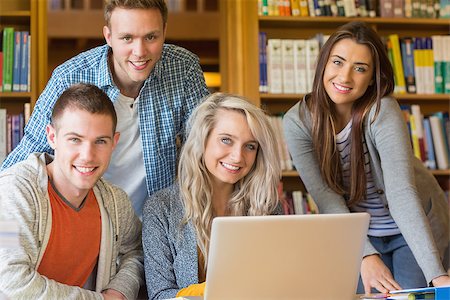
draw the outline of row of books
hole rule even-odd
[[[286,191],[283,195],[282,201],[285,214],[318,214],[319,210],[317,205],[309,193],[305,193],[301,191],[294,191],[290,192]]]
[[[308,39],[267,39],[266,32],[259,32],[259,53],[260,75],[260,85],[259,90],[263,93],[306,93],[312,90],[312,82],[315,74],[316,60],[320,48],[329,36],[318,34],[314,38]]]
[[[283,189],[283,183],[284,182],[280,181],[278,187],[278,191],[279,197],[283,207],[283,211],[285,215],[302,214],[318,214],[319,210],[317,204],[309,193],[300,191],[299,190],[295,191],[287,191]]]
[[[431,115],[425,116],[421,113],[420,105],[415,104],[409,105],[403,104],[401,107],[409,130],[412,147],[414,151],[414,155],[422,161],[426,167],[432,170],[446,170],[450,168],[450,121],[448,112],[437,112]],[[288,150],[284,136],[282,120],[282,116],[270,116],[270,121],[279,139],[280,164],[283,171],[292,171],[294,168],[291,157]]]
[[[422,161],[426,167],[432,170],[446,170],[450,168],[449,162],[450,154],[449,140],[450,138],[450,122],[448,112],[437,112],[428,116],[423,116],[419,105],[401,105],[402,110],[409,129],[414,155]]]
[[[258,0],[258,14],[261,16],[297,16],[306,17],[325,16],[362,17],[376,17],[423,18],[450,18],[450,0],[354,0]]]
[[[401,38],[396,34],[392,34],[384,38],[388,55],[394,70],[395,92],[401,94],[405,93],[420,94],[450,94],[450,51],[445,51],[450,48],[450,35],[434,35],[430,37],[405,37]],[[267,39],[266,32],[259,32],[259,50],[260,82],[259,89],[261,93],[281,93],[288,94],[292,93],[303,94],[311,91],[315,70],[315,64],[320,48],[329,36],[320,34],[311,39]]]
[[[450,50],[450,36],[434,35],[430,37],[405,37],[401,38],[396,34],[390,34],[385,40],[389,58],[394,69],[395,81],[395,92],[400,94],[404,93],[433,94],[450,94]]]
[[[0,165],[6,157],[19,143],[23,136],[24,132],[24,127],[29,118],[30,114],[30,103],[24,103],[24,112],[17,114],[8,114],[6,109],[0,108]]]
[[[28,31],[17,31],[12,27],[4,27],[1,35],[0,44],[1,42],[0,51],[0,67],[1,71],[0,76],[0,91],[7,92],[30,92],[30,79],[31,37]]]

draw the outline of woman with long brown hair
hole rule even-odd
[[[443,262],[449,242],[448,221],[449,208],[443,192],[436,180],[424,166],[413,155],[408,131],[398,103],[391,97],[394,87],[393,71],[382,42],[376,32],[363,22],[349,22],[331,35],[320,51],[312,91],[287,112],[284,118],[285,137],[294,163],[306,187],[318,204],[321,213],[368,212],[371,216],[367,240],[361,267],[361,280],[357,291],[370,293],[372,288],[385,292],[396,289],[421,287],[430,284],[437,286],[450,285],[450,280]]]

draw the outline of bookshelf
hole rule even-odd
[[[33,108],[40,93],[46,85],[46,60],[47,51],[46,36],[46,2],[37,0],[2,0],[0,4],[0,29],[7,27],[12,27],[16,30],[27,30],[32,38],[30,53],[30,92],[0,92],[0,107],[7,109],[8,113],[18,113],[23,112],[23,107],[24,103],[30,103]]]
[[[104,25],[103,6],[103,0],[53,0],[48,2],[48,34],[49,52],[48,61],[49,67],[47,77],[49,78],[53,69],[69,58],[85,50],[104,44],[102,29]],[[166,0],[169,10],[166,41],[184,47],[199,56],[202,69],[206,72],[205,76],[210,87],[219,88],[220,84],[219,71],[219,32],[217,21],[219,17],[218,6],[218,0]],[[211,78],[206,77],[211,74]]]
[[[382,37],[396,32],[400,37],[407,36],[415,36],[448,35],[450,31],[450,19],[389,18],[331,17],[258,16],[258,0],[238,1],[231,1],[221,0],[220,4],[221,22],[220,60],[222,84],[222,90],[244,95],[256,105],[263,107],[269,114],[279,114],[285,112],[301,98],[304,94],[272,94],[259,92],[259,62],[258,35],[260,31],[266,32],[267,38],[294,39],[310,39],[317,33],[330,34],[335,31],[337,27],[353,20],[361,20],[371,25]],[[427,114],[438,111],[449,111],[450,94],[399,94],[394,95],[400,104],[420,104],[423,113]],[[283,184],[287,190],[304,188],[296,171],[283,172]],[[445,191],[450,189],[450,170],[432,171]]]

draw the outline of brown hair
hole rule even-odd
[[[83,83],[75,84],[66,89],[58,98],[53,108],[51,119],[51,123],[56,127],[60,118],[67,109],[78,109],[86,111],[93,114],[98,114],[110,116],[113,122],[113,133],[116,131],[117,117],[113,104],[109,97],[99,88],[95,85]]]
[[[319,52],[316,71],[314,79],[312,92],[307,98],[307,103],[312,115],[312,127],[313,143],[323,178],[332,189],[349,200],[346,205],[350,206],[362,200],[366,195],[366,180],[364,166],[363,133],[364,120],[372,106],[376,104],[376,111],[372,123],[378,115],[381,98],[393,93],[394,83],[393,70],[382,42],[376,32],[363,22],[354,21],[341,26],[336,32],[331,35]],[[323,78],[328,59],[331,51],[335,44],[344,39],[350,39],[358,44],[365,45],[370,49],[374,65],[373,78],[373,84],[369,86],[363,95],[352,105],[352,121],[350,163],[351,172],[350,179],[350,186],[347,191],[343,186],[339,154],[336,147],[336,141],[334,127],[337,115],[332,101],[329,97],[324,87]]]
[[[167,22],[168,14],[168,10],[166,4],[164,0],[105,0],[104,12],[104,16],[106,24],[109,28],[111,15],[114,9],[118,7],[128,9],[157,9],[160,11],[163,21],[164,28]]]

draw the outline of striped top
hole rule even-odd
[[[379,195],[379,191],[374,182],[370,166],[369,156],[365,140],[363,142],[365,166],[366,182],[367,189],[366,194],[366,198],[349,209],[353,212],[366,212],[371,215],[368,233],[369,236],[375,236],[379,237],[395,235],[400,233],[400,231],[389,212],[389,208],[384,205]],[[343,176],[343,183],[347,191],[350,184],[350,162],[351,134],[352,122],[350,121],[342,131],[337,134],[336,138],[337,146],[340,156],[340,160]]]

